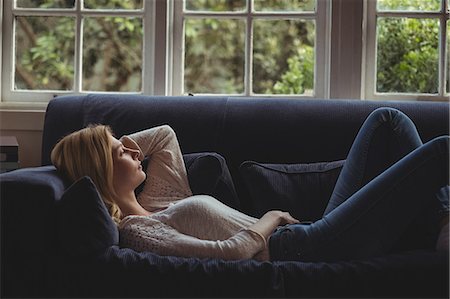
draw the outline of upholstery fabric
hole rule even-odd
[[[417,251],[388,255],[384,257],[333,263],[308,263],[290,262],[260,263],[250,260],[224,262],[220,260],[210,259],[201,260],[158,256],[148,252],[140,253],[124,248],[112,246],[101,256],[94,260],[61,258],[53,260],[50,267],[51,278],[55,297],[135,298],[140,297],[169,298],[192,297],[203,298],[226,297],[253,298],[283,297],[306,298],[432,298],[445,297],[441,286],[448,284],[449,275],[441,263],[448,263],[448,255],[426,251]],[[73,273],[66,272],[65,267],[69,267]]]
[[[240,165],[240,173],[247,188],[257,217],[260,217],[269,210],[276,209],[290,212],[294,217],[302,221],[314,221],[320,219],[324,211],[333,189],[339,174],[345,161],[341,161],[301,164],[269,164],[259,163],[252,161],[247,161]]]
[[[53,255],[57,253],[56,217],[55,200],[60,198],[68,185],[66,181],[60,177],[53,165],[44,167],[27,168],[5,173],[0,175],[1,221],[1,297],[30,297],[45,293],[47,281],[45,275],[45,270]]]
[[[66,190],[57,204],[57,218],[58,240],[63,250],[72,256],[88,256],[98,254],[104,251],[111,246],[119,244],[119,233],[116,225],[112,219],[93,181],[88,177],[83,177],[74,183]]]
[[[230,172],[229,171],[226,161],[219,153],[196,153],[183,155],[188,175],[189,182],[192,191],[194,195],[202,194],[211,196],[231,207],[237,209],[239,206],[239,201]]]

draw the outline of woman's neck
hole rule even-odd
[[[134,215],[147,216],[152,214],[148,211],[143,208],[138,202],[134,193],[135,192],[132,192],[128,194],[122,194],[118,195],[118,198],[117,203],[122,213],[123,217],[125,217],[130,215]]]

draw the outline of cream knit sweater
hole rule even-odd
[[[248,259],[269,260],[267,245],[265,238],[258,233],[248,229],[250,225],[254,224],[258,219],[246,215],[223,204],[214,198],[206,195],[200,195],[192,196],[182,155],[175,132],[168,125],[147,129],[121,138],[131,138],[139,145],[144,155],[149,157],[146,182],[142,192],[138,196],[139,203],[147,210],[154,213],[149,216],[128,216],[122,219],[119,228],[121,245],[139,251],[149,251],[162,255],[170,255],[184,257],[213,258],[228,260]]]

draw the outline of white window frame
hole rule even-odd
[[[233,94],[230,96],[253,96],[276,97],[287,97],[328,98],[329,94],[330,47],[331,19],[331,1],[327,0],[316,0],[317,6],[315,12],[271,12],[253,11],[252,2],[248,0],[246,10],[242,12],[220,12],[198,11],[184,11],[184,1],[173,0],[172,3],[173,17],[173,70],[172,68],[173,77],[172,94],[177,95],[186,95],[184,88],[184,22],[185,18],[205,18],[209,17],[220,18],[230,18],[246,20],[245,49],[244,86],[244,92],[241,94]],[[253,66],[252,62],[253,50],[252,44],[253,34],[253,19],[277,19],[280,18],[315,20],[316,35],[315,44],[315,55],[314,86],[313,95],[257,94],[252,91],[253,77]]]
[[[7,0],[1,3],[5,13],[1,24],[5,26],[4,35],[5,47],[2,47],[3,67],[2,72],[1,99],[4,107],[9,103],[18,105],[23,104],[37,103],[37,106],[42,106],[42,103],[46,103],[56,95],[95,93],[94,91],[82,91],[82,48],[83,17],[100,17],[107,16],[130,17],[140,17],[143,21],[144,41],[148,41],[151,45],[154,39],[155,31],[154,19],[152,15],[155,10],[156,1],[144,0],[142,9],[138,10],[86,9],[82,6],[83,0],[77,1],[73,9],[50,9],[28,8],[14,8],[14,0]],[[14,57],[15,53],[14,30],[14,18],[17,16],[69,16],[75,18],[75,38],[74,79],[73,90],[62,91],[60,90],[14,90]],[[146,47],[143,43],[142,56],[143,63],[142,70],[142,92],[124,92],[129,94],[141,93],[150,94],[154,93],[154,85],[144,83],[152,80],[154,76],[154,68],[150,67],[154,61],[154,47]],[[100,93],[108,93],[104,91]]]
[[[365,22],[365,35],[362,40],[365,41],[365,58],[363,58],[363,68],[363,78],[362,93],[361,97],[366,99],[383,100],[410,100],[433,101],[449,101],[449,95],[446,91],[446,78],[445,67],[447,66],[446,47],[446,36],[447,32],[446,21],[449,17],[449,13],[447,4],[449,0],[443,0],[440,12],[406,11],[387,11],[377,12],[377,0],[365,0],[364,18]],[[439,50],[439,89],[437,94],[411,93],[381,93],[376,91],[376,85],[377,33],[376,22],[378,17],[399,17],[422,18],[433,18],[438,19],[440,23]]]
[[[318,40],[315,46],[325,53],[319,55],[324,61],[317,61],[316,65],[319,69],[315,71],[315,76],[321,76],[322,79],[316,79],[314,98],[370,99],[393,100],[403,99],[412,100],[449,100],[448,95],[443,96],[392,94],[370,94],[369,75],[374,73],[375,49],[375,0],[318,0],[319,5],[327,3],[326,10],[319,10],[329,22],[320,29],[315,27],[319,36],[319,29],[328,43],[323,47],[318,47]],[[176,6],[182,0],[144,0],[144,16],[143,76],[143,93],[150,95],[181,95],[182,83],[182,74],[178,71],[184,66],[181,62],[181,39],[176,40],[175,36],[182,36],[182,19],[176,16]],[[12,17],[8,11],[13,0],[0,0],[0,19],[2,26],[0,33],[0,43],[4,43],[0,50],[0,68],[3,62],[0,84],[0,109],[27,109],[32,108],[45,109],[48,102],[54,95],[75,93],[71,91],[64,92],[58,91],[16,91],[12,92],[6,88],[12,86],[12,64],[10,56],[13,50],[11,40]],[[300,95],[272,95],[274,97],[285,97],[306,98]],[[247,65],[246,70],[247,74],[245,80],[250,80],[251,69]],[[441,51],[446,46],[441,43]],[[439,70],[442,78],[443,69]],[[248,48],[246,56],[251,53]],[[251,92],[245,95],[252,96]],[[450,1],[445,0],[444,5]],[[270,95],[261,95],[266,97]]]

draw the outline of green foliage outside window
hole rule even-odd
[[[437,93],[439,85],[439,20],[435,19],[425,19],[403,18],[386,17],[378,19],[377,28],[377,92],[402,92],[425,93]],[[440,0],[383,0],[378,3],[378,7],[393,10],[397,8],[405,9],[411,11],[416,10],[429,11],[433,11],[440,8]]]
[[[83,90],[94,91],[141,91],[143,25],[139,18],[127,17],[86,17],[84,21],[83,32],[82,63],[83,67],[82,82]],[[72,90],[74,86],[75,50],[75,17],[36,17],[22,16],[16,18],[15,89],[44,90]],[[84,3],[87,8],[113,9],[111,8],[134,9],[142,7],[142,0],[85,0]],[[76,0],[17,0],[17,6],[25,8],[73,8]]]
[[[377,19],[377,92],[411,92],[434,93],[438,91],[439,22],[435,19],[391,18],[386,17]],[[253,61],[253,92],[265,94],[302,94],[314,90],[315,51],[315,25],[313,21],[299,20],[254,20]],[[245,20],[212,18],[204,19],[187,18],[185,29],[185,92],[200,93],[243,93],[245,68]],[[141,87],[143,23],[139,18],[113,17],[86,18],[83,34],[83,64],[82,85],[84,90],[115,91],[139,91]],[[15,84],[17,89],[37,89],[72,90],[74,82],[75,19],[71,17],[21,17],[16,18]],[[246,5],[244,0],[188,0],[185,9],[215,11],[242,11]],[[314,11],[316,2],[312,0],[263,0],[255,0],[255,8],[266,12],[268,7],[275,11],[291,10]],[[441,0],[379,0],[378,9],[436,10]],[[115,8],[134,9],[142,7],[143,0],[84,0],[85,5],[89,8]],[[16,0],[19,7],[65,8],[73,7],[75,0]]]

